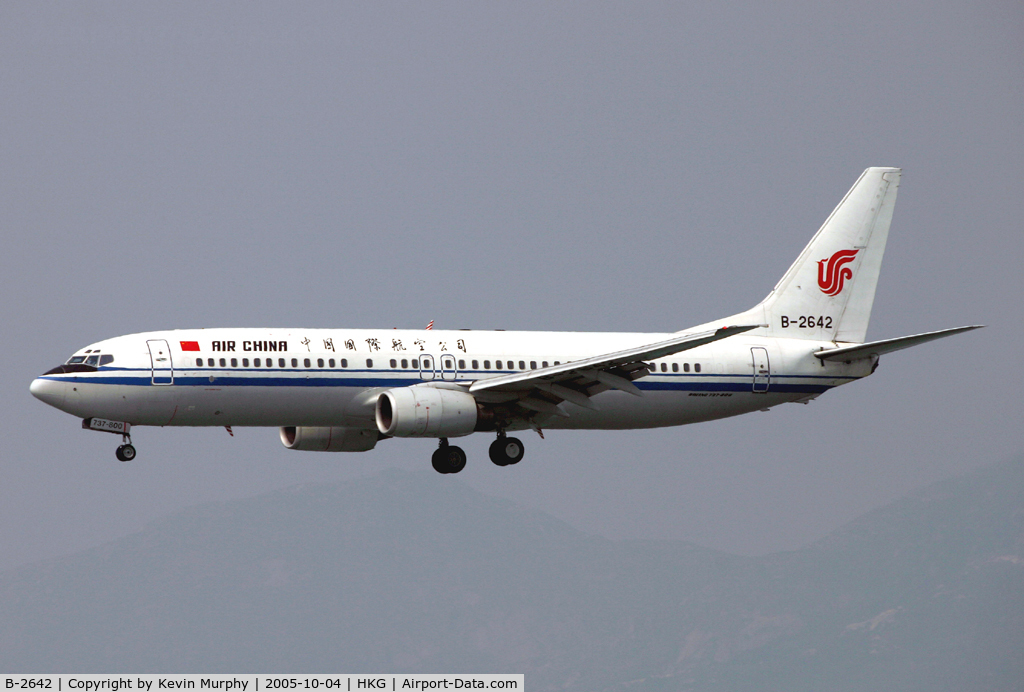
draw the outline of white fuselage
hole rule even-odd
[[[383,390],[429,383],[442,387],[568,362],[666,339],[672,334],[341,329],[278,329],[227,328],[152,332],[118,337],[83,347],[69,362],[98,352],[114,360],[89,372],[52,372],[42,376],[33,384],[33,394],[71,415],[126,421],[134,425],[177,426],[335,426],[374,429],[373,403]],[[848,363],[824,362],[811,354],[834,343],[743,334],[652,361],[656,370],[635,382],[643,397],[612,389],[593,396],[594,409],[564,404],[570,415],[547,421],[545,428],[618,429],[675,426],[736,415],[792,401],[808,400],[831,388],[868,375],[875,363],[869,358]]]

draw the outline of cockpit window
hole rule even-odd
[[[86,360],[87,365],[97,366],[99,363],[99,355],[90,355]]]
[[[110,354],[103,354],[100,358],[100,366],[111,364],[114,360],[114,356]]]
[[[68,360],[66,364],[72,364],[83,363],[87,357],[84,356],[74,356]]]

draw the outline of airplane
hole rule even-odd
[[[122,435],[115,457],[124,462],[137,456],[129,434],[133,426],[226,426],[278,427],[284,447],[297,451],[366,452],[388,438],[432,438],[439,441],[431,462],[439,473],[457,473],[466,466],[466,453],[448,440],[483,431],[496,435],[488,456],[498,466],[516,465],[524,456],[524,444],[510,432],[567,429],[634,429],[684,425],[758,411],[789,402],[806,403],[833,388],[872,375],[882,355],[983,326],[974,325],[870,342],[865,338],[901,175],[901,168],[867,168],[767,297],[750,310],[670,334],[443,330],[358,329],[282,329],[224,328],[157,331],[116,337],[88,345],[31,382],[30,393],[45,403],[82,419],[83,428]]]

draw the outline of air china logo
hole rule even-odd
[[[839,250],[828,259],[818,261],[818,284],[822,292],[829,296],[835,296],[843,290],[845,281],[853,277],[853,270],[845,266],[855,259],[859,249]]]

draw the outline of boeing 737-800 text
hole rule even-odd
[[[344,329],[194,329],[130,334],[91,344],[33,381],[30,392],[45,403],[83,419],[83,427],[124,436],[116,456],[123,461],[136,456],[128,432],[135,426],[274,426],[288,449],[315,451],[366,451],[390,437],[439,439],[431,462],[440,473],[456,473],[466,465],[466,454],[448,440],[481,431],[497,434],[489,458],[501,467],[521,461],[524,444],[507,433],[529,429],[624,429],[682,425],[737,415],[789,402],[806,402],[835,387],[870,375],[883,354],[978,327],[972,326],[864,343],[901,172],[898,168],[867,168],[772,291],[761,303],[742,313],[672,334]]]

